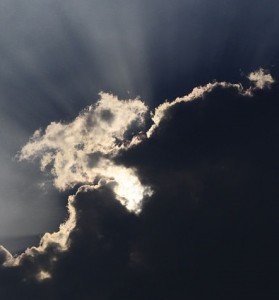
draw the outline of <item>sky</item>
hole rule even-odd
[[[278,268],[279,160],[278,156],[279,112],[279,2],[274,0],[227,0],[175,0],[171,1],[161,0],[93,0],[48,0],[38,1],[0,0],[0,163],[0,299],[67,299],[71,300],[146,299],[206,299],[279,299]]]

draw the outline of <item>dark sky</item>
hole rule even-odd
[[[29,246],[37,246],[40,238],[45,232],[57,231],[59,226],[67,217],[67,197],[74,194],[73,210],[76,214],[76,224],[68,233],[69,245],[67,251],[61,251],[60,239],[48,240],[46,246],[23,255],[19,266],[0,267],[0,299],[98,299],[194,299],[278,299],[279,165],[278,150],[279,118],[279,84],[279,2],[274,0],[227,0],[124,1],[54,0],[36,1],[0,0],[0,163],[0,243],[13,253],[21,253]],[[276,81],[262,89],[254,89],[251,96],[241,94],[237,87],[217,87],[190,102],[177,104],[167,109],[158,127],[148,139],[142,133],[139,144],[130,148],[128,140],[141,131],[146,132],[153,123],[149,113],[162,103],[187,95],[195,87],[217,81],[241,83],[245,89],[252,84],[246,76],[261,68]],[[146,187],[141,212],[136,214],[125,207],[125,198],[116,186],[138,177],[133,186]],[[139,96],[148,108],[145,125],[140,125],[136,117],[128,124],[128,119],[141,104],[134,102],[136,107],[130,108],[111,103],[105,108],[107,96],[97,95],[101,92],[114,94],[120,99],[133,99]],[[81,112],[86,106],[97,103],[98,99],[104,99],[100,112]],[[55,159],[42,173],[40,164],[49,155]],[[21,152],[23,162],[17,155],[25,145],[32,145],[31,154]],[[27,143],[34,131],[42,127],[41,135]],[[84,123],[76,132],[71,124],[77,124],[77,115]],[[82,185],[95,185],[99,182],[98,188],[77,190]],[[3,249],[0,260],[5,262],[5,253]],[[149,187],[153,193],[147,196]]]

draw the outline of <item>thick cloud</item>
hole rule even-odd
[[[149,136],[118,148],[118,144],[113,144],[118,150],[108,157],[115,166],[134,170],[143,186],[152,186],[153,196],[144,199],[141,214],[130,212],[118,200],[114,182],[99,181],[99,185],[82,186],[71,199],[71,208],[75,215],[75,226],[68,231],[67,241],[70,241],[68,251],[62,253],[55,240],[48,242],[45,249],[32,255],[24,254],[18,267],[0,269],[0,290],[7,299],[98,299],[255,299],[276,299],[279,294],[277,286],[279,261],[278,256],[279,245],[277,235],[279,206],[278,197],[278,165],[279,102],[277,98],[279,87],[275,82],[271,89],[263,90],[258,86],[245,90],[239,85],[217,83],[210,89],[200,88],[195,91],[205,90],[189,101],[179,101],[163,110],[156,127]],[[95,167],[103,153],[93,154],[91,168]],[[3,259],[9,255],[3,248]],[[47,136],[41,135],[39,142]]]
[[[191,299],[255,299],[259,298],[276,299],[279,293],[277,282],[279,262],[278,257],[279,244],[277,236],[279,207],[278,196],[278,156],[279,146],[278,139],[279,127],[277,115],[279,110],[278,96],[278,85],[271,91],[265,92],[259,91],[251,98],[239,95],[233,88],[226,89],[218,88],[204,98],[193,102],[181,103],[169,109],[165,118],[150,140],[146,141],[123,155],[122,161],[137,167],[141,177],[151,184],[155,195],[145,203],[141,216],[144,229],[142,233],[139,255],[144,262],[154,273],[152,288],[157,284],[162,287],[155,289],[155,299],[181,299],[187,296]]]

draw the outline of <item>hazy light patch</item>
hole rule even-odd
[[[121,166],[116,166],[112,165],[104,168],[106,175],[113,174],[114,181],[117,183],[113,190],[115,191],[116,197],[128,210],[136,213],[140,213],[141,209],[141,203],[144,197],[152,195],[152,191],[150,187],[142,185],[136,173],[133,169],[129,168],[125,168]]]
[[[38,166],[29,162],[19,163],[15,158],[16,153],[28,139],[32,133],[25,128],[18,120],[14,114],[2,108],[0,111],[0,138],[1,142],[0,153],[0,162],[1,166],[0,175],[0,244],[9,249],[13,254],[18,253],[22,253],[26,248],[37,244],[40,238],[44,232],[56,230],[66,214],[66,208],[61,203],[61,199],[62,195],[51,185],[47,183],[48,178],[38,170]],[[14,111],[24,113],[16,104],[10,101]],[[44,182],[45,188],[43,191],[39,185]],[[3,97],[0,102],[8,101]]]
[[[43,281],[49,279],[51,279],[51,274],[49,272],[45,271],[41,271],[37,274],[36,279],[39,281]]]

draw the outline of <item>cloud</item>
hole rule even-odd
[[[175,100],[161,104],[156,108],[154,113],[152,116],[152,120],[154,124],[153,124],[147,132],[147,137],[151,137],[154,131],[159,125],[161,121],[164,117],[166,112],[172,107],[177,104],[183,102],[188,102],[203,97],[208,93],[209,93],[213,90],[218,87],[223,88],[234,88],[240,92],[241,94],[245,94],[246,91],[243,88],[241,84],[233,84],[225,82],[215,82],[213,83],[208,83],[207,85],[196,87],[192,90],[192,92],[185,96],[176,98]]]
[[[151,196],[152,192],[150,187],[142,185],[134,169],[114,164],[113,157],[122,149],[130,147],[125,137],[129,130],[139,130],[143,125],[147,108],[145,104],[138,99],[121,101],[117,97],[104,93],[100,93],[100,100],[94,105],[88,107],[71,123],[65,124],[52,122],[43,133],[40,129],[35,132],[28,143],[24,146],[19,154],[19,160],[39,159],[42,171],[46,171],[48,167],[54,178],[54,186],[61,190],[72,188],[77,185],[81,185],[75,194],[68,197],[68,217],[65,223],[61,224],[59,230],[53,233],[45,233],[41,239],[39,247],[30,247],[21,255],[14,257],[5,249],[1,248],[5,259],[4,266],[19,266],[26,257],[34,257],[39,254],[47,252],[49,247],[54,247],[61,252],[68,250],[70,243],[69,237],[76,225],[76,212],[73,205],[76,195],[82,191],[96,189],[105,184],[111,187],[115,193],[117,198],[127,209],[136,213],[140,212],[142,199],[147,196]],[[48,278],[46,271],[39,271],[36,276],[41,280]]]
[[[5,264],[4,263],[13,259],[13,257],[10,252],[1,245],[0,248],[1,261],[0,259],[1,264]]]
[[[129,143],[126,142],[128,130],[134,129],[137,133],[143,125],[147,107],[143,102],[138,99],[122,101],[116,97],[105,93],[100,93],[100,100],[94,105],[87,107],[75,120],[68,124],[53,122],[46,129],[44,133],[40,130],[35,132],[33,136],[28,143],[24,146],[19,155],[19,160],[26,160],[34,158],[39,158],[42,172],[50,166],[54,179],[54,184],[58,189],[63,190],[73,187],[78,184],[93,184],[97,180],[113,181],[116,183],[114,189],[118,199],[127,206],[129,210],[136,211],[140,210],[140,203],[145,195],[150,195],[151,191],[149,187],[142,186],[136,174],[135,170],[125,168],[114,163],[113,158],[120,150],[128,147]]]
[[[251,87],[244,89],[241,83],[235,83],[235,84],[227,82],[219,82],[209,83],[203,86],[195,87],[190,94],[180,97],[179,97],[172,101],[161,104],[156,108],[154,113],[152,117],[153,124],[147,132],[147,136],[149,137],[153,134],[154,130],[158,127],[160,122],[163,118],[166,111],[175,105],[182,102],[188,102],[203,97],[217,88],[232,88],[238,91],[240,95],[252,96],[254,91],[258,89],[263,89],[269,86],[275,82],[271,75],[262,69],[259,70],[252,72],[248,75],[248,79],[255,84],[255,87]]]
[[[70,243],[69,237],[71,232],[75,228],[76,224],[76,211],[73,205],[76,196],[80,191],[86,189],[83,187],[79,188],[75,195],[69,196],[68,201],[68,217],[66,221],[60,225],[59,230],[53,233],[45,233],[41,239],[39,246],[27,248],[24,253],[18,256],[12,256],[2,245],[0,250],[5,257],[5,259],[3,262],[3,266],[8,267],[16,267],[21,265],[23,261],[29,258],[36,258],[39,254],[47,252],[51,247],[55,247],[56,251],[62,252],[68,250]],[[40,271],[33,275],[40,280],[48,278],[46,271]],[[52,260],[55,259],[55,255],[53,255]]]
[[[248,75],[248,79],[255,84],[255,88],[262,89],[269,87],[275,82],[271,75],[265,70],[261,68],[260,69],[254,72],[252,72]]]
[[[279,111],[278,84],[271,89],[259,93],[255,91],[253,96],[239,94],[238,90],[233,87],[215,89],[195,101],[181,102],[168,108],[160,122],[158,129],[154,131],[150,138],[123,154],[120,162],[137,167],[140,176],[152,184],[154,194],[149,201],[145,202],[141,215],[143,228],[136,240],[140,241],[134,251],[135,261],[152,279],[147,293],[154,293],[154,299],[182,299],[211,299],[212,294],[221,299],[277,298],[279,290],[275,279],[278,267],[277,216],[279,212],[277,167],[279,146],[278,139],[279,125],[277,115]]]
[[[56,233],[46,233],[42,238],[39,246],[30,248],[18,257],[14,257],[2,247],[0,253],[5,267],[0,270],[0,276],[4,277],[7,271],[19,274],[16,280],[26,280],[36,291],[35,295],[42,299],[75,299],[95,295],[96,299],[125,298],[142,299],[148,294],[176,299],[178,295],[190,296],[199,293],[201,285],[207,294],[225,286],[229,276],[243,287],[237,278],[246,275],[245,268],[263,263],[249,256],[252,249],[264,257],[268,256],[261,244],[267,242],[272,243],[268,236],[261,235],[260,250],[256,250],[257,233],[275,231],[271,223],[278,208],[274,198],[276,194],[273,167],[276,163],[278,146],[274,140],[279,127],[275,112],[279,109],[273,90],[268,90],[265,95],[254,93],[257,87],[245,89],[239,84],[216,82],[195,89],[188,95],[163,104],[156,109],[152,117],[153,122],[146,135],[143,131],[147,108],[139,99],[124,101],[108,94],[100,93],[100,101],[85,110],[71,123],[51,123],[44,132],[38,130],[18,155],[20,159],[39,159],[43,171],[50,170],[55,179],[53,184],[60,190],[76,187],[78,191],[68,199],[69,216]],[[230,257],[231,241],[233,241],[236,255],[244,255],[244,259],[234,258],[239,265],[234,274],[225,268],[233,268],[234,260]],[[247,249],[241,253],[244,238]],[[245,101],[253,97],[253,101]],[[48,294],[42,295],[48,289]]]

